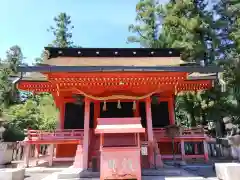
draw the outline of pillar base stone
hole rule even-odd
[[[240,163],[215,163],[215,166],[216,174],[218,178],[218,179],[227,180],[239,180],[240,174],[240,170],[239,172],[240,167]]]
[[[78,145],[76,152],[76,153],[73,165],[74,168],[78,168],[83,169],[83,150],[82,145]]]

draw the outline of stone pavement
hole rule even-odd
[[[55,163],[53,167],[49,167],[45,164],[37,167],[26,168],[25,171],[26,169],[25,175],[25,179],[23,180],[41,180],[50,176],[55,173],[60,172],[68,168],[72,163],[65,162],[63,163]],[[50,179],[53,180],[55,179]]]
[[[48,173],[44,172],[46,173],[42,172],[35,173],[33,172],[26,172],[25,175],[25,179],[23,180],[41,180],[46,177],[47,177],[53,173],[51,172],[46,172]]]
[[[155,173],[154,171],[150,173],[145,171],[145,174],[143,174],[142,180],[217,180],[215,173],[212,168],[212,166],[204,164],[200,165],[194,165],[189,165],[179,168],[172,167],[170,168],[164,168],[166,172],[162,173],[160,169]],[[69,168],[68,164],[66,164],[62,167],[42,167],[28,168],[26,169],[26,173],[25,180],[56,180],[58,175],[61,171],[66,170]],[[90,178],[93,180],[97,180],[100,178]],[[84,179],[86,178],[82,178],[80,179]],[[89,177],[88,180],[90,179]]]
[[[178,174],[177,176],[176,173],[171,176],[172,175],[159,175],[164,173],[160,172],[163,170],[159,170],[159,172],[156,171],[158,170],[154,170],[150,173],[148,172],[149,175],[147,176],[142,176],[142,180],[207,180],[203,177],[197,176],[186,171],[182,169],[172,169],[171,167],[171,171],[175,171],[179,173]],[[57,172],[50,175],[51,176],[46,177],[43,179],[41,180],[57,180],[58,174],[60,174],[63,172]],[[76,178],[75,175],[73,179],[69,178],[71,179],[67,179],[70,180],[78,180],[82,179],[89,180],[99,180],[99,178]],[[214,179],[207,179],[210,180],[216,180]],[[67,177],[63,177],[66,179],[63,180],[67,180],[66,178]],[[69,168],[68,171],[70,170]]]
[[[215,177],[216,177],[216,174],[211,165],[202,165],[204,166],[199,165],[197,166],[188,166],[182,167],[182,168],[190,173],[195,175],[198,176],[206,178]]]

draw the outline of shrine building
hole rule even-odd
[[[36,130],[29,130],[28,136],[25,140],[25,144],[50,144],[54,150],[51,154],[51,162],[57,160],[72,160],[77,167],[81,167],[85,169],[93,167],[95,159],[99,170],[101,162],[101,144],[105,143],[106,147],[133,147],[135,135],[133,139],[128,133],[139,134],[139,144],[140,152],[139,156],[142,168],[149,168],[155,165],[161,166],[163,160],[173,159],[172,148],[172,139],[166,135],[166,127],[175,124],[175,98],[178,93],[192,91],[204,91],[213,87],[221,68],[213,66],[204,66],[204,64],[188,63],[181,60],[179,49],[119,48],[61,48],[45,47],[46,56],[42,64],[31,66],[21,66],[17,69],[22,75],[17,84],[18,90],[36,93],[42,93],[46,92],[52,94],[59,113],[57,131],[51,132]],[[208,155],[206,146],[207,138],[202,129],[197,127],[189,129],[185,127],[175,139],[175,153],[177,159],[200,158],[208,160]],[[193,153],[187,154],[184,143],[189,142],[196,143]],[[104,142],[98,134],[104,134]],[[28,161],[28,153],[26,149],[26,164]]]

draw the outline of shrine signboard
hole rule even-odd
[[[134,147],[127,147],[123,148],[113,147],[105,147],[102,149],[101,156],[101,177],[103,177],[103,179],[140,179],[141,177],[141,171],[140,152],[140,148]]]

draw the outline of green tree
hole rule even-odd
[[[163,18],[163,22],[162,31],[173,39],[172,47],[183,48],[183,52],[182,56],[183,60],[190,61],[198,62],[204,59],[208,63],[213,62],[215,57],[214,50],[217,46],[219,42],[216,36],[214,29],[215,24],[214,23],[213,12],[207,10],[208,4],[206,1],[202,0],[194,1],[196,0],[185,0],[183,1],[171,1],[167,4],[161,7],[161,12],[160,14]]]
[[[208,5],[204,0],[196,1],[192,0],[174,1],[172,0],[168,3],[164,5],[160,5],[157,1],[149,0],[140,0],[136,7],[137,12],[136,25],[130,25],[130,31],[137,35],[129,38],[129,42],[135,42],[140,43],[140,45],[144,47],[163,48],[182,48],[182,59],[186,61],[193,61],[198,62],[204,59],[206,63],[210,63],[214,62],[216,55],[214,50],[217,46],[219,42],[217,35],[214,29],[214,22],[213,13],[207,10]],[[198,123],[205,123],[207,107],[205,104],[201,104],[202,98],[202,93],[184,93],[176,98],[177,104],[176,106],[178,111],[176,117],[186,118],[188,120],[183,120],[186,126],[194,126]]]
[[[10,48],[7,52],[7,57],[5,61],[5,64],[7,64],[11,71],[11,73],[15,73],[16,75],[17,71],[17,67],[23,63],[23,59],[24,59],[21,49],[19,46],[16,45],[11,47]]]
[[[51,130],[56,128],[56,123],[58,115],[58,112],[55,105],[54,100],[51,94],[49,93],[42,93],[38,95],[34,95],[30,98],[34,101],[37,102],[38,106],[37,105],[38,109],[39,112],[36,111],[38,115],[36,118],[40,119],[40,120],[37,127],[38,129]],[[71,39],[72,38],[72,34],[70,31],[74,28],[71,24],[71,17],[69,16],[65,13],[60,13],[59,15],[54,18],[55,25],[50,27],[49,32],[50,30],[53,34],[55,38],[50,46],[63,48],[66,47],[72,47],[73,43]],[[41,57],[35,59],[37,64],[38,63],[42,63],[44,58],[44,52],[43,54],[42,52]]]
[[[154,42],[157,41],[159,34],[159,25],[160,27],[159,18],[159,14],[160,6],[157,0],[140,0],[138,4],[136,5],[136,9],[137,15],[135,21],[136,19],[136,25],[133,25],[133,24],[129,26],[129,31],[137,35],[128,37],[128,42],[137,43],[141,43],[139,44],[143,47],[153,47],[153,45],[157,43]]]
[[[17,73],[17,67],[22,63],[23,57],[21,50],[18,46],[12,46],[7,52],[7,56],[6,60],[2,61],[0,65],[4,64],[4,66],[1,66],[0,79],[0,98],[1,104],[7,104],[9,108],[5,108],[4,113],[8,121],[8,128],[20,131],[29,127],[35,129],[52,130],[56,128],[56,123],[58,111],[57,111],[52,95],[48,93],[34,94],[29,93],[25,99],[26,100],[13,105],[10,102],[11,98],[11,92],[13,91],[13,87],[9,81],[9,75]],[[72,43],[71,39],[72,35],[70,31],[73,27],[71,24],[70,16],[66,15],[66,13],[61,13],[56,17],[54,18],[55,26],[50,28],[50,32],[51,31],[55,37],[55,39],[51,45],[55,47],[71,47],[73,43]],[[43,54],[38,58],[36,58],[36,63],[42,63],[43,59]]]
[[[218,33],[218,37],[221,43],[218,49],[220,55],[219,58],[220,65],[224,66],[224,78],[227,84],[228,90],[228,96],[232,100],[225,107],[228,111],[228,116],[231,116],[234,124],[238,124],[240,127],[240,115],[239,111],[240,107],[240,76],[239,72],[240,64],[240,39],[239,41],[240,35],[240,2],[237,0],[219,0],[214,7],[215,13],[219,15],[216,21],[217,26],[216,30]]]
[[[0,67],[0,103],[2,107],[1,108],[3,111],[3,108],[13,104],[19,101],[19,94],[17,89],[12,84],[10,78],[11,77],[15,75],[17,75],[17,67],[21,64],[22,64],[23,59],[23,55],[20,47],[16,45],[11,47],[10,48],[6,54],[6,59],[3,60]]]
[[[60,13],[58,16],[54,17],[55,25],[56,26],[51,26],[49,30],[50,31],[52,32],[55,38],[55,39],[52,44],[52,46],[57,47],[61,47],[59,48],[65,47],[69,47],[73,46],[73,42],[71,41],[72,35],[71,31],[74,27],[75,26],[71,25],[71,17],[65,13]]]
[[[6,116],[9,124],[10,124],[10,126],[16,129],[22,130],[28,128],[36,129],[49,130],[53,130],[56,126],[56,120],[57,112],[53,101],[51,95],[47,94],[41,94],[39,95],[35,95],[30,97],[23,103],[12,106],[6,110],[5,111]]]

